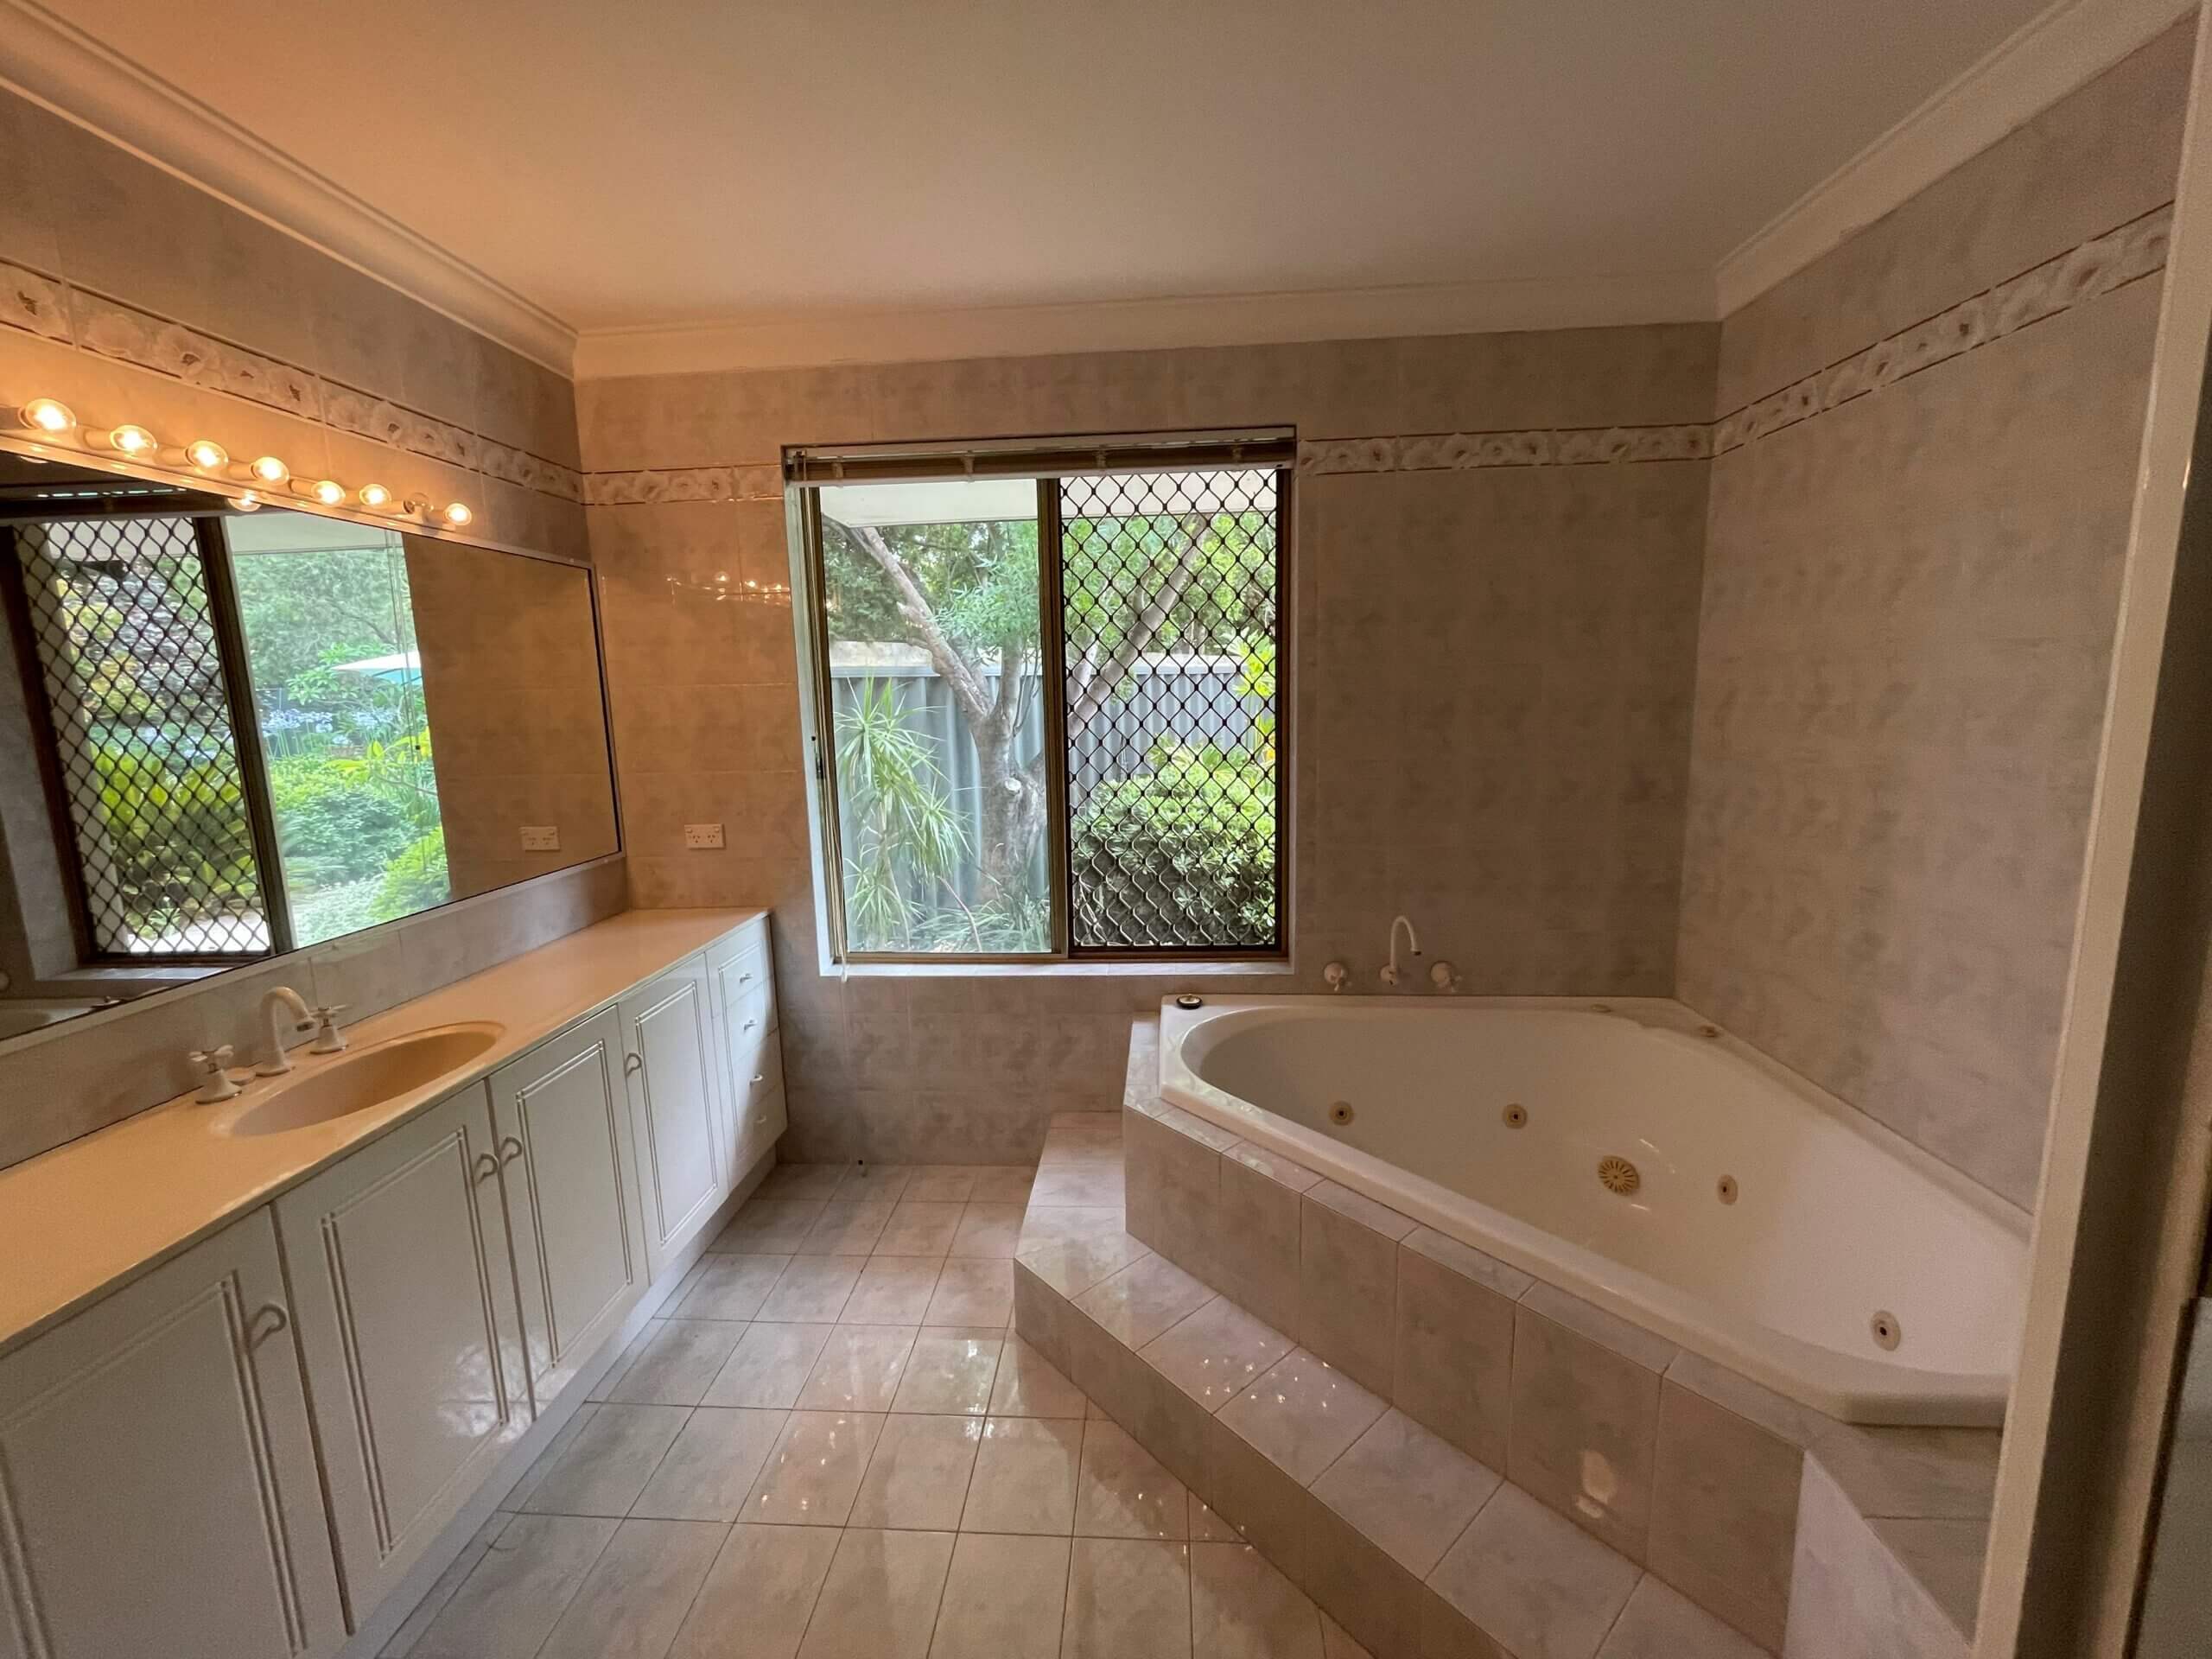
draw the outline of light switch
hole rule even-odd
[[[688,849],[720,849],[725,847],[724,830],[721,823],[685,824],[684,829],[684,842]]]
[[[520,826],[520,838],[523,849],[528,851],[545,851],[558,850],[560,843],[557,825],[526,825]]]

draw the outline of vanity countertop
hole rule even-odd
[[[701,949],[762,917],[761,910],[629,911],[347,1027],[354,1049],[417,1029],[465,1021],[499,1021],[505,1030],[484,1054],[429,1088],[321,1123],[273,1135],[229,1136],[213,1127],[268,1093],[258,1082],[232,1103],[201,1106],[188,1094],[0,1172],[0,1353],[16,1345],[551,1036]],[[332,1061],[295,1050],[296,1077]]]

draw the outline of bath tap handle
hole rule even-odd
[[[203,1077],[194,1100],[200,1103],[213,1103],[235,1098],[240,1091],[226,1071],[234,1058],[234,1046],[226,1044],[209,1050],[192,1052],[188,1057],[191,1063],[201,1070]]]
[[[1448,961],[1440,960],[1430,968],[1429,977],[1437,992],[1446,995],[1458,993],[1463,979]]]
[[[1324,980],[1332,993],[1341,993],[1350,977],[1350,970],[1344,963],[1339,961],[1332,961],[1324,968]]]

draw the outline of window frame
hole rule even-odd
[[[1292,563],[1296,439],[1294,429],[1038,439],[986,443],[883,444],[828,449],[794,446],[783,457],[804,760],[819,963],[825,971],[883,969],[1088,969],[1126,964],[1132,971],[1183,963],[1284,964],[1291,955],[1294,668]],[[964,476],[1034,478],[1038,498],[1039,658],[1046,751],[1056,759],[1046,770],[1047,893],[1052,923],[1048,950],[1030,953],[860,951],[848,946],[835,746],[820,490],[836,484],[952,480]],[[1067,803],[1069,765],[1061,483],[1074,476],[1230,470],[1271,471],[1274,476],[1274,940],[1271,945],[1084,946],[1073,943],[1072,819]]]

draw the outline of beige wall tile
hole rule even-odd
[[[1630,1558],[1643,1560],[1649,1518],[1661,1375],[1531,1310],[1524,1301],[1516,1311],[1512,1370],[1512,1411],[1507,1468],[1509,1478]]]
[[[1379,1214],[1362,1217],[1346,1212],[1319,1196],[1329,1192],[1348,1200],[1358,1197],[1325,1181],[1301,1197],[1298,1336],[1306,1347],[1365,1387],[1388,1398],[1392,1395],[1395,1363],[1395,1306],[1398,1249],[1399,1217],[1389,1220],[1389,1231],[1370,1224],[1392,1216],[1380,1205],[1361,1205]]]
[[[1770,1650],[1780,1651],[1787,1620],[1802,1452],[1796,1445],[1671,1382],[1662,1385],[1647,1557],[1652,1571]]]

